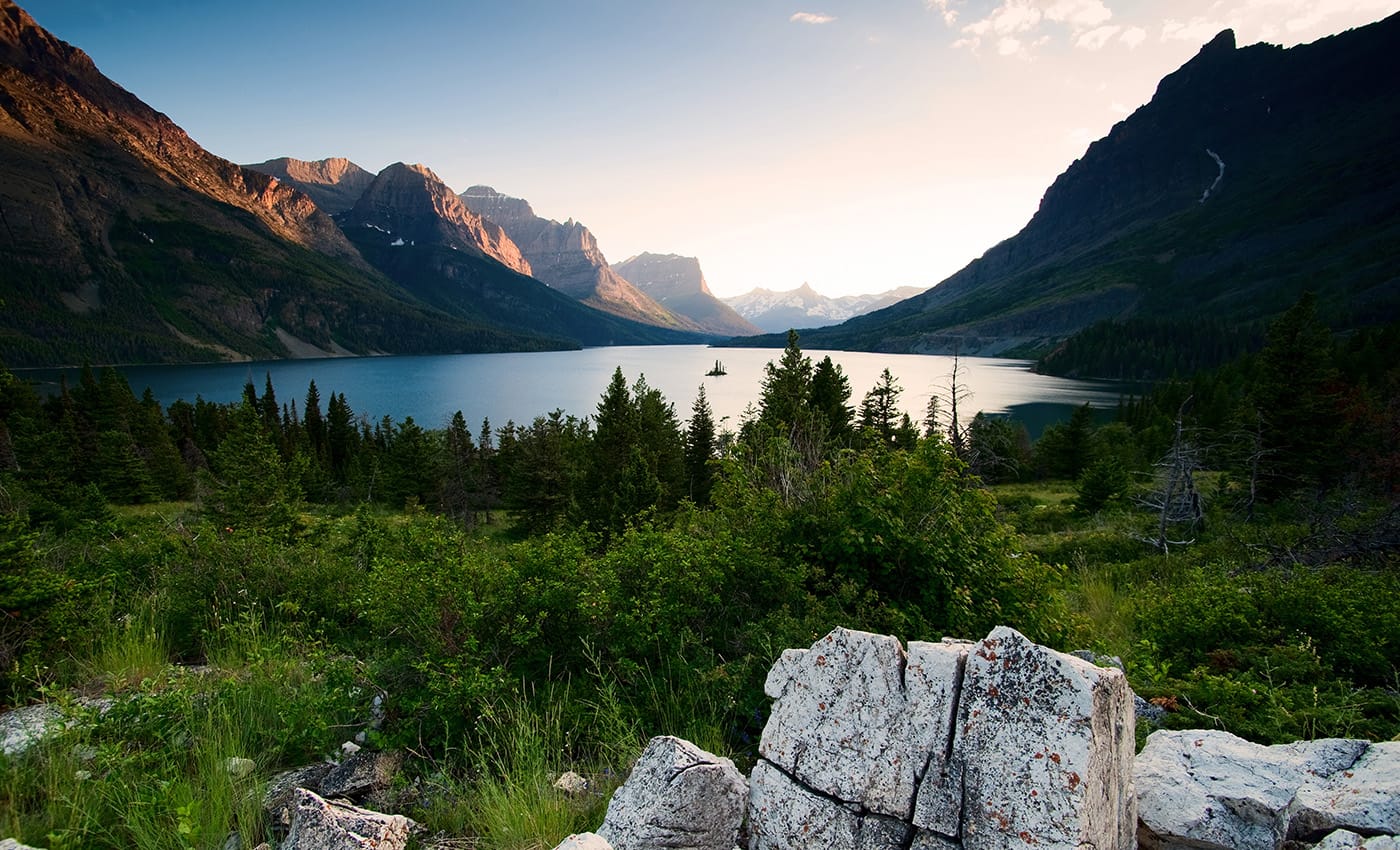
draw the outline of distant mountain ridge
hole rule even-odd
[[[710,292],[697,258],[670,254],[657,254],[644,252],[615,265],[613,270],[669,309],[693,320],[706,330],[718,334],[756,334],[759,329]]]
[[[795,289],[781,292],[758,287],[745,294],[721,299],[762,331],[769,333],[784,333],[791,328],[820,327],[835,324],[915,296],[925,291],[919,287],[905,286],[879,293],[832,297],[820,295],[807,283]]]
[[[1380,22],[1289,49],[1263,44],[1236,49],[1233,32],[1222,32],[1181,68],[1162,80],[1153,98],[1097,141],[1047,189],[1038,211],[1025,228],[922,295],[833,327],[803,333],[803,344],[861,350],[1039,355],[1098,322],[1148,318],[1191,330],[1203,317],[1233,325],[1255,325],[1281,313],[1307,289],[1317,291],[1319,315],[1340,330],[1400,318],[1400,90],[1400,14]],[[770,335],[738,343],[781,346],[782,338]]]
[[[242,166],[247,169],[272,176],[291,184],[309,196],[321,210],[331,215],[348,211],[371,184],[376,176],[345,158],[336,157],[315,161],[305,161],[283,156],[261,163]]]
[[[599,310],[661,327],[698,331],[704,330],[695,322],[671,312],[615,273],[599,249],[596,239],[587,227],[571,219],[563,223],[538,216],[527,201],[505,195],[488,186],[475,185],[458,195],[466,206],[488,221],[500,226],[518,246],[532,268],[533,276],[555,289]]]

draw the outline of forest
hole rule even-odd
[[[137,397],[115,369],[89,370],[47,399],[9,371],[0,371],[0,703],[11,708],[46,700],[72,715],[71,728],[21,753],[0,755],[0,832],[45,847],[220,847],[232,831],[250,848],[269,835],[255,795],[229,780],[228,758],[253,759],[252,783],[331,754],[347,739],[408,754],[393,803],[433,832],[484,847],[546,847],[597,822],[605,795],[572,801],[552,792],[551,777],[572,769],[608,788],[653,734],[675,734],[749,764],[767,711],[762,679],[784,647],[805,647],[837,624],[920,640],[981,636],[1001,623],[1053,647],[1119,657],[1134,690],[1158,708],[1166,728],[1221,728],[1262,743],[1335,736],[1393,739],[1400,734],[1400,608],[1400,490],[1400,326],[1334,336],[1306,296],[1241,353],[1122,401],[1115,412],[1082,408],[1033,442],[1014,420],[966,413],[971,403],[955,375],[917,419],[899,405],[903,387],[887,372],[858,399],[839,365],[805,356],[796,333],[766,370],[751,413],[734,432],[718,430],[703,392],[685,417],[640,375],[614,374],[590,417],[544,412],[529,423],[468,424],[459,413],[445,430],[356,413],[348,396],[311,385],[293,400],[266,382],[230,405]]]

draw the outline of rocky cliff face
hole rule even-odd
[[[766,333],[782,333],[791,328],[820,327],[835,324],[921,294],[923,290],[917,287],[903,287],[875,294],[830,297],[821,295],[805,283],[795,290],[779,291],[757,288],[743,295],[722,299],[742,316]]]
[[[300,190],[310,197],[323,212],[332,215],[349,211],[374,180],[374,175],[345,158],[330,158],[314,161],[305,161],[288,157],[283,157],[243,167],[247,169],[274,177]]]
[[[639,289],[673,311],[692,318],[709,332],[742,335],[756,333],[759,329],[715,296],[709,289],[697,258],[668,254],[642,253],[614,266],[616,272]]]
[[[477,256],[488,257],[521,274],[531,275],[531,267],[516,244],[499,225],[485,220],[465,206],[457,196],[426,166],[400,163],[391,164],[378,174],[348,214],[347,225],[378,229],[390,241],[441,245]]]
[[[487,186],[472,186],[459,196],[466,206],[487,220],[501,226],[518,245],[530,264],[534,276],[551,287],[599,310],[661,327],[702,330],[697,324],[668,310],[615,273],[598,247],[596,239],[586,226],[572,220],[562,223],[537,216],[527,201],[502,194]]]

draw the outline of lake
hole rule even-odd
[[[496,428],[511,420],[522,424],[557,408],[580,417],[592,415],[616,368],[621,367],[630,385],[641,374],[673,404],[682,423],[688,420],[699,387],[703,385],[720,429],[737,430],[746,406],[758,403],[765,364],[782,356],[777,349],[722,348],[694,345],[589,348],[582,351],[348,358],[183,365],[118,367],[139,397],[148,386],[163,406],[177,400],[237,401],[249,380],[261,394],[268,373],[281,403],[303,402],[309,382],[315,379],[323,405],[332,392],[344,393],[352,409],[374,421],[387,414],[398,421],[410,416],[423,427],[444,427],[459,409],[474,432],[486,416]],[[1121,391],[1113,383],[1081,381],[1035,375],[1024,360],[961,358],[958,381],[972,392],[959,408],[965,422],[977,411],[1017,416],[1036,436],[1045,424],[1064,418],[1072,407],[1088,402],[1100,407],[1115,407]],[[854,408],[887,366],[904,390],[899,403],[917,423],[921,421],[931,392],[946,396],[954,361],[952,357],[813,350],[803,352],[815,362],[829,354],[850,380]],[[39,383],[42,392],[55,392],[62,372],[75,382],[77,370],[16,370],[17,374]],[[720,359],[728,374],[714,378],[704,375]]]

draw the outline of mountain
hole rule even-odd
[[[1236,48],[1232,32],[1223,32],[1178,70],[1161,81],[1153,98],[1097,141],[1050,186],[1027,227],[924,294],[832,328],[803,333],[805,345],[883,351],[1042,354],[1087,328],[1106,321],[1167,323],[1186,337],[1209,324],[1254,329],[1314,289],[1320,316],[1340,330],[1400,319],[1400,88],[1400,20],[1400,16],[1290,49],[1264,44]],[[776,336],[743,343],[782,345]]]
[[[642,253],[614,266],[615,272],[668,309],[692,320],[710,333],[742,335],[756,333],[760,330],[711,293],[701,270],[698,259],[671,254],[665,255]]]
[[[261,163],[242,166],[247,169],[274,177],[293,186],[308,195],[323,212],[332,215],[348,211],[373,181],[374,175],[345,158],[331,158],[314,161],[305,161],[283,156]]]
[[[517,244],[533,270],[533,276],[555,289],[599,310],[661,327],[702,330],[697,324],[666,309],[613,271],[599,249],[595,237],[585,226],[572,220],[563,223],[538,216],[527,201],[502,194],[488,186],[476,185],[458,196],[467,207],[489,221],[501,226]]]
[[[0,0],[0,270],[0,348],[8,365],[268,358],[356,353],[488,350],[570,346],[574,342],[480,326],[423,305],[368,264],[341,231],[305,194],[275,178],[245,170],[204,150],[172,121],[102,75],[86,54],[52,36],[10,0]]]
[[[835,324],[915,296],[925,291],[919,287],[907,286],[880,293],[834,297],[822,296],[805,283],[800,288],[780,292],[759,287],[742,295],[721,299],[743,317],[763,331],[770,333],[784,333],[790,328],[820,327]]]
[[[639,344],[698,342],[702,337],[692,332],[662,328],[601,312],[529,276],[530,266],[510,237],[497,225],[470,211],[432,171],[420,165],[396,163],[381,171],[349,211],[336,217],[344,232],[369,262],[424,302],[454,315],[523,332],[536,332],[586,345]]]

